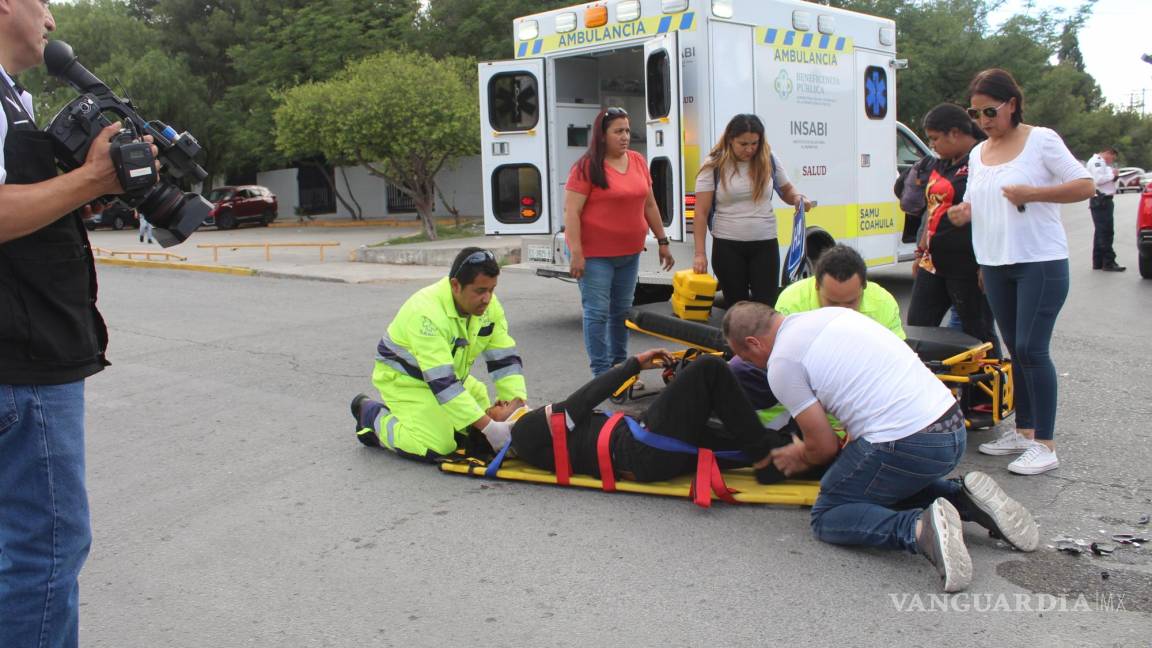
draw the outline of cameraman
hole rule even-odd
[[[84,471],[84,379],[106,367],[107,330],[96,306],[97,285],[92,255],[80,214],[98,196],[122,193],[109,153],[109,139],[120,126],[104,128],[89,150],[84,166],[58,176],[51,137],[35,127],[31,97],[11,77],[42,63],[47,33],[56,28],[46,0],[0,0],[0,99],[4,117],[0,124],[0,439],[0,646],[7,648],[78,646],[78,575],[88,553],[91,537]]]

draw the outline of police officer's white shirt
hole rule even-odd
[[[1116,191],[1116,176],[1114,168],[1107,163],[1098,152],[1092,156],[1088,161],[1086,165],[1095,183],[1098,192],[1108,195],[1114,195]]]
[[[7,119],[0,119],[0,184],[4,184],[6,180],[6,175],[4,155],[3,150],[8,128]],[[33,116],[33,107],[31,94],[23,92],[20,97],[24,110],[29,116]],[[6,83],[10,88],[14,88],[13,82],[2,66],[0,66],[0,83]],[[4,99],[0,99],[5,101],[10,99],[7,93],[4,93]]]
[[[956,402],[949,390],[929,370],[905,342],[879,323],[851,309],[831,307],[788,315],[778,331],[767,367],[767,376],[772,391],[794,418],[819,400],[825,410],[841,421],[850,437],[876,443],[898,440],[924,429],[946,413]]]

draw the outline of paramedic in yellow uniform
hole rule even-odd
[[[491,404],[486,385],[469,373],[476,358],[483,357],[500,401],[527,398],[521,360],[509,331],[503,308],[494,294],[500,269],[492,252],[470,246],[458,254],[447,277],[418,291],[402,305],[378,344],[373,380],[383,403],[360,394],[351,402],[359,441],[371,447],[383,447],[408,458],[431,459],[455,452],[458,432],[466,436],[469,425],[482,433],[494,448],[502,447],[510,435],[510,424],[492,420],[484,412]]]

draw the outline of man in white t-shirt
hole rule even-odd
[[[966,439],[963,417],[952,395],[904,342],[873,320],[849,308],[826,308],[785,316],[762,304],[746,302],[731,307],[721,325],[729,347],[741,358],[766,370],[771,390],[793,416],[804,438],[772,452],[771,461],[788,476],[831,463],[821,482],[821,492],[812,510],[811,525],[817,538],[833,544],[873,546],[924,554],[940,573],[946,592],[959,591],[968,585],[973,567],[962,536],[961,519],[977,522],[1022,551],[1033,551],[1038,545],[1038,529],[1030,513],[983,473],[971,472],[958,481],[945,479],[964,455]],[[838,455],[838,439],[827,420],[830,413],[843,423],[850,441]]]
[[[1125,271],[1126,267],[1117,264],[1113,246],[1114,234],[1114,197],[1118,175],[1114,166],[1117,150],[1112,147],[1108,147],[1090,157],[1086,165],[1095,184],[1096,192],[1089,202],[1090,210],[1094,226],[1092,258],[1092,269],[1114,272]]]

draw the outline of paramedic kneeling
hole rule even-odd
[[[471,246],[459,252],[447,277],[418,291],[403,304],[378,344],[373,381],[383,399],[381,403],[361,394],[351,401],[358,439],[367,446],[385,448],[408,458],[431,460],[453,453],[458,447],[457,433],[465,433],[470,426],[483,433],[493,447],[500,448],[507,442],[510,424],[493,420],[484,412],[490,403],[486,385],[468,373],[477,357],[483,356],[500,400],[526,399],[526,388],[520,359],[500,302],[494,295],[500,268],[492,252]]]
[[[904,342],[873,320],[853,310],[835,307],[785,316],[761,304],[746,302],[730,308],[723,321],[723,332],[733,351],[756,366],[766,367],[769,386],[803,431],[804,439],[772,452],[771,461],[787,475],[831,462],[821,482],[821,492],[812,510],[811,525],[817,538],[833,544],[874,546],[923,554],[939,570],[946,592],[962,591],[970,581],[973,567],[962,536],[961,519],[976,521],[1021,550],[1033,551],[1038,543],[1038,529],[1027,510],[1004,493],[986,474],[972,472],[957,481],[943,479],[957,466],[965,450],[966,435],[963,418],[952,395]],[[827,421],[828,413],[842,421],[851,440],[837,456],[838,439]]]

